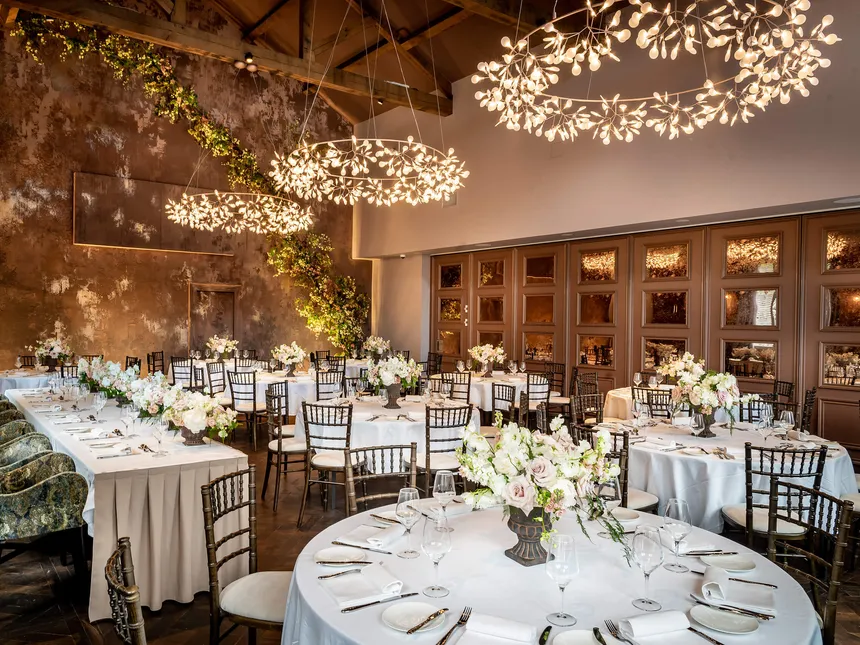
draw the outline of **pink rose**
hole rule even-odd
[[[503,496],[506,503],[511,506],[521,509],[527,515],[534,509],[536,498],[536,490],[528,481],[525,477],[522,475],[509,482],[505,488]]]
[[[536,484],[541,487],[550,488],[555,482],[557,478],[557,473],[556,468],[552,462],[547,458],[543,456],[539,456],[530,462],[527,466],[527,470],[532,476]]]
[[[675,386],[672,390],[671,396],[673,401],[677,403],[681,400],[682,394],[682,390],[679,386]]]

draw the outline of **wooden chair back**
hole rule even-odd
[[[323,401],[336,398],[342,390],[344,382],[344,370],[331,370],[325,372],[317,371],[315,379],[316,393],[316,397],[317,401]]]
[[[451,390],[450,399],[462,402],[469,405],[471,398],[471,372],[466,371],[464,372],[442,372],[442,381],[451,385]]]
[[[811,433],[812,429],[812,420],[816,405],[817,387],[813,387],[813,388],[806,390],[801,414],[801,418],[799,421],[799,429],[804,432]],[[795,419],[796,423],[799,420]]]
[[[164,364],[164,351],[158,351],[147,353],[147,365],[148,373],[151,374],[157,372],[165,373]]]
[[[369,502],[381,500],[397,500],[400,488],[408,487],[415,488],[417,480],[417,466],[416,462],[417,444],[414,442],[408,445],[374,446],[345,450],[347,504],[351,515],[359,512],[358,505],[363,503],[365,510]],[[375,482],[380,480],[401,480],[399,485],[381,492],[368,493],[367,486],[368,482]],[[357,491],[357,484],[361,484],[361,495]]]
[[[60,365],[60,374],[61,378],[74,378],[78,377],[78,367],[75,363],[75,365]]]
[[[568,382],[568,389],[567,396],[572,399],[572,398],[576,393],[576,386],[579,372],[579,368],[575,365],[571,366],[570,375]]]
[[[516,393],[516,387],[514,386],[501,383],[493,383],[491,390],[492,401],[491,406],[491,412],[494,423],[497,412],[501,413],[504,421],[506,423],[514,420]]]
[[[266,399],[267,421],[270,430],[276,430],[288,423],[289,411],[289,389],[287,381],[269,383],[266,389]],[[272,399],[272,404],[278,409],[273,413],[270,407],[270,398]]]
[[[651,390],[651,388],[633,385],[631,389],[632,389],[632,401],[640,403],[646,405],[648,404],[648,394]]]
[[[774,380],[773,395],[777,402],[781,397],[785,399],[786,402],[792,402],[794,399],[794,392],[795,386],[793,382]]]
[[[586,419],[593,418],[595,423],[601,423],[603,419],[603,397],[598,393],[590,394],[578,394],[573,399],[573,411],[574,423],[579,424],[584,424]]]
[[[306,443],[309,455],[313,455],[315,451],[348,450],[351,446],[351,436],[353,407],[351,403],[344,406],[321,405],[303,401],[302,406]]]
[[[257,413],[256,384],[256,372],[247,372],[227,371],[228,382],[229,382],[234,409],[238,409],[243,404],[251,404],[253,413]]]
[[[473,408],[472,404],[462,406],[452,407],[436,407],[426,406],[425,433],[425,494],[429,496],[431,464],[431,454],[453,454],[462,444],[462,432],[451,432],[455,429],[461,430],[467,428],[470,424]]]
[[[629,433],[623,430],[618,431],[608,430],[612,443],[612,449],[606,454],[606,458],[617,462],[620,469],[618,478],[621,495],[621,506],[626,507],[628,503],[629,473]],[[577,426],[578,438],[586,440],[591,446],[595,445],[597,433],[602,429],[585,426]]]
[[[36,355],[21,355],[18,357],[21,361],[21,366],[31,368],[35,367],[36,363]]]
[[[647,395],[647,402],[651,416],[654,417],[671,418],[673,409],[673,404],[670,390],[654,389],[648,388]]]
[[[564,387],[565,383],[565,363],[547,362],[545,365],[545,374],[549,380],[551,392],[557,392],[561,395],[563,395],[565,391]]]
[[[542,373],[526,372],[526,391],[530,406],[542,402],[548,402],[550,394],[550,381],[546,373]]]
[[[597,372],[585,372],[579,371],[576,380],[576,394],[599,394],[598,377]]]
[[[140,369],[141,363],[140,358],[135,356],[128,356],[128,354],[125,358],[125,368],[126,370],[132,367],[136,366]]]
[[[192,385],[192,359],[183,357],[172,356],[170,360],[173,380],[173,384],[177,384],[187,388]]]
[[[220,394],[225,391],[226,387],[224,364],[222,361],[213,361],[211,362],[207,362],[206,367],[208,372],[209,388],[210,395]]]
[[[428,375],[432,376],[436,374],[440,374],[442,370],[442,356],[440,353],[432,352],[428,352],[427,365]]]
[[[105,567],[105,576],[115,633],[125,645],[147,645],[139,590],[135,582],[134,569],[130,541],[128,537],[121,537],[117,543],[117,548],[110,556]]]

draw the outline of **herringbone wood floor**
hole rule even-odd
[[[88,588],[74,577],[72,567],[62,565],[58,557],[44,553],[28,553],[0,566],[0,643],[11,645],[41,643],[47,645],[94,645],[119,643],[106,620],[92,626],[87,620]],[[273,513],[271,505],[271,489],[267,501],[258,505],[260,569],[290,570],[298,554],[315,534],[343,517],[342,511],[322,512],[317,495],[311,498],[303,531],[298,531],[295,526],[300,497],[301,476],[291,475],[287,485],[282,487],[278,513]],[[190,605],[167,602],[159,613],[145,610],[147,640],[153,645],[203,644],[208,643],[208,594],[200,593]],[[848,575],[841,599],[837,640],[837,645],[860,645],[860,570]],[[257,464],[260,487],[265,466],[265,451],[261,449],[257,454],[250,454],[251,462]],[[258,644],[265,645],[280,643],[280,633],[258,633]],[[224,641],[227,645],[245,644],[247,640],[245,630],[238,630]],[[250,453],[247,444],[238,443],[237,447]],[[101,569],[105,563],[93,563]]]

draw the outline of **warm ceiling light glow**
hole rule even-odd
[[[586,0],[586,6],[558,17],[514,43],[507,36],[501,40],[505,51],[500,61],[481,62],[472,82],[492,85],[474,94],[484,108],[501,113],[498,122],[513,130],[522,129],[548,139],[572,140],[589,130],[606,145],[614,140],[631,142],[646,127],[672,139],[704,127],[713,120],[733,125],[739,120],[746,122],[773,102],[788,103],[794,91],[806,97],[811,86],[817,86],[816,70],[830,66],[819,47],[840,42],[838,36],[824,32],[834,19],[828,14],[805,35],[803,26],[812,0],[762,0],[753,4],[739,0],[694,0],[686,6],[668,2],[663,10],[643,0]],[[586,66],[594,74],[609,60],[621,61],[613,48],[613,40],[622,43],[631,38],[631,29],[621,27],[621,2],[634,8],[627,25],[638,30],[635,43],[652,58],[676,59],[681,50],[698,55],[703,42],[710,49],[725,51],[725,62],[736,61],[738,67],[736,75],[720,80],[707,79],[701,86],[682,90],[659,90],[646,97],[626,98],[618,94],[597,99],[559,96],[550,93],[565,68],[578,77]],[[561,21],[584,12],[585,27],[575,32],[561,32],[555,26]],[[530,37],[541,38],[541,48],[530,49]]]
[[[250,64],[254,62],[254,60],[253,55],[249,52],[244,55],[244,57],[245,63]]]
[[[463,186],[462,182],[469,174],[450,148],[447,155],[410,137],[406,140],[376,139],[353,138],[303,145],[285,157],[276,154],[270,174],[279,190],[292,190],[302,199],[331,200],[339,204],[354,204],[363,198],[370,204],[387,206],[403,201],[413,205],[446,199]]]
[[[261,234],[275,234],[282,235],[307,230],[312,222],[310,209],[285,198],[257,193],[223,193],[217,191],[195,195],[183,194],[179,202],[169,200],[166,210],[170,220],[195,229],[210,231],[221,229],[230,234],[248,231]]]

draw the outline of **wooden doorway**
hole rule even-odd
[[[189,350],[196,350],[205,351],[205,345],[208,339],[215,335],[222,336],[228,335],[232,338],[236,338],[236,332],[238,328],[237,311],[237,298],[241,285],[189,283],[188,310],[188,334]]]

